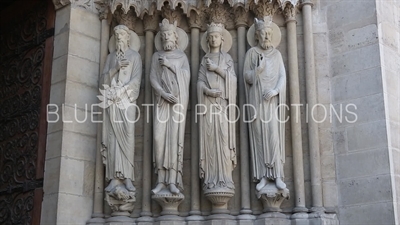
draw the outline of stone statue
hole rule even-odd
[[[203,39],[202,45],[203,49],[206,53],[201,62],[197,85],[199,110],[201,114],[199,119],[200,137],[200,176],[203,180],[203,189],[206,196],[213,204],[217,204],[215,197],[221,198],[220,193],[231,193],[231,196],[226,196],[224,204],[233,196],[235,187],[232,176],[232,172],[236,165],[236,154],[235,121],[237,85],[237,80],[234,68],[234,62],[230,55],[224,51],[223,45],[228,46],[228,51],[232,44],[231,38],[229,32],[225,30],[223,24],[212,22],[208,27]]]
[[[244,73],[246,96],[247,103],[254,107],[247,107],[246,113],[249,124],[249,130],[252,164],[253,177],[255,181],[260,182],[255,186],[258,192],[272,182],[278,190],[284,190],[287,185],[283,182],[284,174],[283,167],[285,160],[285,112],[286,84],[286,74],[281,54],[275,47],[279,42],[274,41],[274,35],[279,36],[280,41],[280,34],[279,27],[274,24],[270,17],[265,17],[264,20],[255,19],[255,38],[258,45],[251,48],[246,54],[243,75]]]
[[[186,115],[189,97],[190,68],[187,57],[180,47],[180,44],[184,36],[180,35],[175,20],[174,24],[170,24],[167,19],[163,19],[160,25],[160,31],[156,38],[156,48],[161,43],[162,49],[152,55],[152,59],[150,75],[151,84],[154,90],[154,134],[153,159],[155,171],[158,175],[157,183],[156,187],[152,190],[153,194],[157,194],[162,190],[168,189],[170,193],[177,195],[183,190],[182,175],[184,139]]]
[[[115,47],[117,48],[109,54],[106,61],[102,76],[103,85],[106,90],[101,90],[102,96],[98,96],[103,100],[101,107],[105,108],[104,112],[102,138],[102,148],[103,162],[106,168],[105,176],[108,185],[105,189],[107,195],[106,197],[114,212],[123,211],[132,211],[135,198],[135,193],[136,189],[133,184],[134,178],[134,144],[135,146],[134,124],[136,109],[135,104],[139,94],[142,71],[142,64],[140,55],[131,48],[131,37],[134,33],[123,25],[118,25],[114,28]],[[110,40],[110,45],[114,45]]]
[[[204,191],[217,188],[234,190],[234,183],[232,177],[232,171],[236,165],[235,128],[235,110],[237,81],[234,69],[234,63],[230,55],[223,51],[221,47],[224,40],[223,35],[224,25],[212,23],[208,25],[207,34],[207,41],[210,51],[203,57],[200,68],[197,87],[198,93],[199,104],[205,106],[205,112],[200,118],[200,177],[204,179],[203,186]]]

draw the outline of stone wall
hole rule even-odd
[[[382,72],[383,93],[384,97],[385,105],[386,131],[388,136],[388,148],[390,160],[391,187],[393,198],[394,217],[396,224],[400,222],[400,167],[399,163],[400,157],[400,83],[400,14],[400,3],[397,1],[386,1],[376,0],[377,14],[377,22],[379,38]]]
[[[391,95],[386,93],[390,83],[398,87],[398,71],[396,64],[384,59],[385,55],[399,50],[394,43],[398,43],[398,26],[393,26],[397,23],[393,6],[394,2],[378,1],[357,1],[349,3],[348,1],[321,1],[321,17],[327,17],[328,45],[328,57],[330,62],[329,73],[331,85],[331,101],[337,109],[344,107],[348,104],[355,104],[357,117],[356,122],[335,120],[332,129],[336,171],[337,175],[339,220],[342,224],[396,224],[396,215],[395,211],[396,193],[394,182],[395,176],[392,166],[397,152],[396,148],[390,147],[396,138],[391,141],[391,136],[398,137],[399,131],[395,131],[398,118],[398,112],[388,123],[388,117],[391,113],[389,107],[398,107],[398,89],[393,88]],[[379,15],[389,16],[390,23],[382,23]],[[391,26],[390,31],[394,33],[382,33],[384,26]],[[343,116],[348,116],[349,120],[353,120],[355,116],[345,112]],[[398,62],[398,54],[391,59]],[[393,41],[384,43],[387,38]],[[394,66],[387,70],[388,65]],[[390,72],[397,75],[390,76]],[[392,131],[389,127],[394,127]]]
[[[100,45],[100,22],[97,15],[88,11],[68,5],[56,12],[55,36],[50,98],[46,155],[44,183],[44,194],[41,223],[46,225],[55,224],[83,224],[91,217],[93,205],[93,193],[95,170],[97,124],[90,121],[91,104],[97,103]]]

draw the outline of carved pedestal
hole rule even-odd
[[[163,224],[164,220],[170,222],[164,224],[170,224],[171,221],[184,221],[183,217],[179,217],[178,207],[180,204],[184,199],[184,195],[181,193],[177,194],[173,194],[166,188],[164,188],[156,194],[155,193],[152,197],[162,208],[161,216],[157,218],[157,220],[159,224]]]
[[[260,215],[257,219],[255,223],[257,225],[270,225],[274,224],[281,225],[290,225],[290,218],[279,212],[281,212],[280,206],[285,199],[289,199],[289,190],[286,188],[282,190],[278,190],[275,185],[275,183],[269,183],[263,188],[258,192],[256,193],[258,198],[262,201],[264,209],[264,213]]]
[[[233,220],[236,218],[233,216],[229,215],[230,211],[228,209],[227,203],[228,203],[230,199],[234,196],[234,190],[226,188],[216,188],[214,189],[209,189],[205,191],[204,192],[205,197],[212,203],[212,212],[210,213],[214,214],[209,216],[208,215],[207,220],[213,221],[215,222],[211,224],[215,224],[216,221],[221,220]]]
[[[106,188],[106,195],[105,199],[111,208],[113,212],[110,216],[129,216],[132,211],[133,211],[134,207],[134,203],[136,200],[135,196],[136,192],[134,191],[130,191],[126,188],[124,182],[118,179],[113,179],[110,183]]]
[[[227,208],[227,204],[229,200],[233,197],[234,193],[234,191],[230,189],[225,188],[227,189],[217,188],[219,189],[209,189],[204,192],[205,197],[212,203],[212,213],[214,214],[229,213],[229,211]]]

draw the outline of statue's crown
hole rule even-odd
[[[173,21],[175,22],[172,24],[168,21],[170,20],[164,18],[160,24],[159,23],[160,31],[165,31],[169,30],[176,31],[177,25],[177,21]]]
[[[266,16],[265,15],[264,20],[258,19],[256,17],[254,22],[255,24],[255,29],[258,30],[259,30],[273,26],[272,25],[272,17],[270,16]]]
[[[207,31],[208,33],[217,32],[222,34],[222,33],[224,29],[224,25],[220,23],[216,23],[212,22],[211,24],[207,25]]]

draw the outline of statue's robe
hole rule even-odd
[[[182,174],[183,162],[183,155],[186,115],[189,97],[190,68],[187,57],[183,51],[179,50],[174,50],[170,51],[160,51],[153,54],[152,59],[150,77],[151,83],[154,90],[154,114],[153,127],[154,131],[153,136],[154,141],[153,152],[153,160],[155,171],[158,175],[158,183],[171,184],[175,184],[181,190],[183,190]],[[176,74],[168,68],[159,64],[159,56],[165,56],[170,62],[174,68]],[[163,91],[174,95],[178,100],[176,104],[171,104],[160,95]]]
[[[103,72],[103,83],[110,86],[115,85],[116,81],[120,81],[127,91],[123,91],[123,93],[119,93],[122,101],[127,102],[132,105],[125,109],[122,108],[116,104],[112,104],[104,110],[103,123],[102,141],[106,148],[106,152],[103,152],[103,160],[106,165],[106,172],[105,176],[107,181],[116,178],[123,179],[128,178],[134,181],[134,156],[135,138],[134,134],[136,107],[134,106],[139,95],[142,72],[142,63],[140,55],[135,51],[129,48],[125,51],[125,57],[129,62],[128,66],[120,69],[115,75],[112,75],[110,70],[114,68],[118,62],[116,55],[116,52],[110,53],[107,58]]]
[[[225,188],[234,189],[234,183],[232,177],[232,172],[236,165],[235,122],[237,83],[237,79],[234,70],[234,63],[230,55],[224,52],[218,53],[208,53],[202,60],[199,73],[197,86],[198,94],[198,103],[205,107],[199,107],[199,112],[205,110],[204,114],[200,116],[199,123],[200,131],[200,176],[203,180],[203,189],[208,190],[218,188]],[[207,71],[206,58],[208,58],[220,67],[226,74],[225,79],[215,72]],[[222,92],[221,96],[216,98],[206,95],[204,89],[217,89]]]
[[[264,50],[257,46],[250,49],[246,54],[244,68],[245,90],[247,103],[255,107],[246,107],[246,120],[249,121],[249,133],[252,164],[253,180],[258,181],[264,177],[270,179],[274,179],[278,177],[284,178],[283,165],[285,161],[285,121],[286,80],[286,74],[282,58],[280,52],[274,48]],[[259,61],[260,56],[267,60],[266,68],[261,73],[257,73],[256,69],[260,62]],[[274,89],[278,91],[278,95],[274,96],[269,100],[263,99],[263,92]]]

